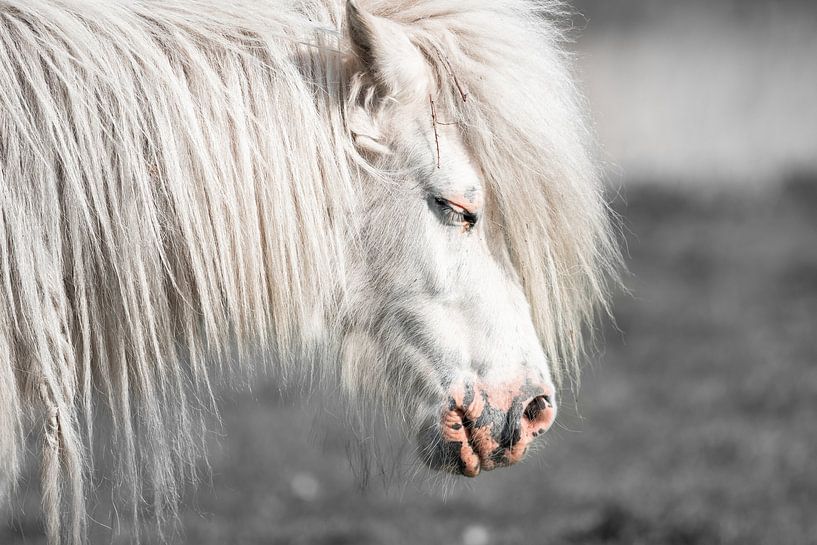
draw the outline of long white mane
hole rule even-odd
[[[194,477],[206,419],[213,411],[213,381],[251,374],[263,351],[274,364],[303,374],[302,361],[322,361],[314,343],[343,312],[345,250],[355,229],[358,194],[373,179],[353,147],[345,114],[365,91],[354,76],[358,66],[344,35],[344,2],[337,0],[0,0],[0,438],[0,493],[16,482],[31,424],[42,430],[43,493],[50,539],[64,533],[72,543],[84,540],[84,503],[95,420],[102,414],[112,420],[113,444],[120,456],[118,471],[134,511],[146,495],[159,516],[173,510],[181,482]],[[464,127],[463,133],[486,177],[490,200],[533,309],[534,320],[556,374],[574,375],[583,330],[604,298],[616,255],[596,169],[588,153],[589,139],[558,24],[562,16],[557,2],[516,0],[405,0],[361,2],[368,11],[405,24],[440,80],[441,106]]]

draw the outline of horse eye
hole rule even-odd
[[[446,224],[454,226],[459,226],[464,227],[466,231],[475,226],[478,220],[477,214],[467,210],[441,197],[435,197],[434,200],[439,209]]]

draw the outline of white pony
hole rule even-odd
[[[419,458],[431,467],[469,476],[522,459],[529,442],[555,419],[555,387],[574,374],[582,352],[582,332],[605,301],[618,259],[597,170],[588,154],[589,134],[562,46],[560,3],[544,0],[235,0],[0,0],[0,488],[10,491],[18,477],[28,429],[39,428],[44,506],[50,543],[85,541],[85,506],[93,445],[103,440],[119,454],[118,475],[133,508],[148,500],[160,517],[174,508],[181,482],[194,477],[206,418],[214,409],[214,389],[230,377],[253,375],[257,366],[271,365],[287,375],[339,381],[353,400],[373,400],[417,437]],[[92,424],[101,416],[110,419],[113,433],[102,439]]]

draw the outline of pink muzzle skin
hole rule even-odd
[[[458,471],[466,476],[475,478],[482,470],[486,471],[514,464],[524,458],[531,441],[548,430],[556,418],[555,394],[553,386],[548,384],[536,384],[526,380],[515,383],[507,383],[497,386],[480,383],[462,383],[451,388],[449,392],[449,402],[441,422],[443,439],[448,445],[448,451],[458,451]]]

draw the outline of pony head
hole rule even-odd
[[[497,142],[504,124],[491,109],[497,99],[524,99],[480,87],[474,59],[467,58],[468,40],[454,41],[454,33],[475,25],[490,25],[489,11],[476,18],[454,18],[462,28],[445,27],[445,17],[427,24],[403,11],[394,17],[375,16],[351,1],[347,3],[347,28],[354,57],[350,62],[350,96],[346,111],[349,132],[361,157],[361,171],[365,173],[360,202],[360,226],[352,248],[347,314],[344,318],[343,380],[354,395],[362,388],[384,403],[387,413],[398,413],[418,436],[420,458],[431,467],[469,476],[522,460],[532,440],[549,429],[556,416],[556,385],[541,334],[553,334],[546,327],[570,325],[559,321],[579,319],[566,314],[586,310],[566,307],[564,316],[541,317],[538,331],[530,296],[539,297],[540,312],[560,312],[558,297],[571,297],[552,290],[565,284],[565,279],[543,277],[541,269],[565,266],[557,252],[546,194],[563,183],[547,179],[540,164],[549,158],[525,156],[526,139],[538,135],[519,133],[520,151],[517,157],[512,142]],[[525,115],[524,109],[510,102],[507,108]],[[549,286],[530,286],[536,281],[557,282]],[[556,345],[567,339],[556,333]],[[557,347],[553,356],[568,355]],[[557,270],[543,273],[561,275],[567,271]],[[546,93],[551,84],[533,92]],[[543,301],[541,290],[550,290]]]
[[[359,0],[296,0],[270,3],[176,0],[161,2],[70,2],[2,0],[0,22],[0,208],[3,245],[0,256],[0,498],[17,479],[26,450],[27,423],[39,425],[46,527],[52,543],[68,528],[71,543],[83,543],[87,479],[93,450],[117,453],[116,473],[135,518],[148,497],[158,518],[173,512],[185,477],[194,476],[218,385],[271,362],[290,374],[338,376],[354,401],[377,400],[394,422],[404,421],[428,466],[470,476],[520,460],[533,439],[551,426],[556,415],[556,389],[576,378],[587,326],[604,307],[619,259],[587,128],[558,23],[561,3],[556,0]],[[98,416],[109,422],[113,433],[92,433]]]

